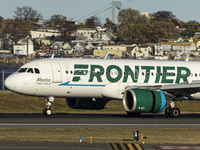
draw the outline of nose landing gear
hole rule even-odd
[[[50,116],[52,114],[52,110],[50,108],[52,104],[53,101],[54,103],[54,97],[46,97],[45,99],[47,103],[46,102],[47,109],[46,107],[43,111],[43,114],[46,116]]]

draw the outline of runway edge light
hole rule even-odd
[[[82,143],[82,135],[80,135],[80,143]]]

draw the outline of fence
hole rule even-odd
[[[11,71],[2,70],[1,72],[0,70],[0,90],[4,91],[5,90],[9,90],[5,87],[4,82],[5,84],[5,79],[11,74],[15,71],[11,72]]]

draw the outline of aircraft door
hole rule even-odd
[[[55,63],[51,63],[53,75],[53,82],[56,83],[62,82],[62,74],[61,70],[60,63],[54,62]]]

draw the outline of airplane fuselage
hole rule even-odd
[[[189,83],[200,79],[200,69],[198,68],[199,62],[171,61],[140,60],[114,60],[106,59],[108,60],[98,59],[58,59],[43,59],[30,62],[22,66],[20,70],[9,77],[6,81],[6,86],[12,90],[19,93],[30,95],[40,96],[75,97],[90,97],[99,98],[108,97],[113,98],[122,99],[122,95],[119,94],[127,87],[134,86],[136,87],[141,86],[159,86],[171,84]],[[38,69],[39,73],[35,70]]]

